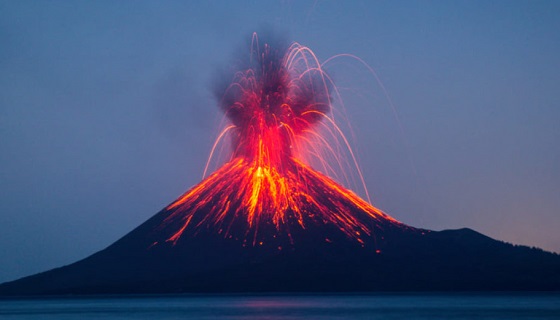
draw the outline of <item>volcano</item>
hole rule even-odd
[[[468,229],[436,231],[414,228],[398,221],[373,206],[326,174],[312,168],[312,159],[324,160],[321,150],[335,154],[340,148],[314,128],[324,123],[335,124],[329,114],[332,103],[333,84],[309,48],[295,44],[275,48],[264,42],[262,46],[254,36],[248,62],[238,66],[228,82],[217,87],[218,102],[231,124],[222,132],[231,136],[233,152],[224,165],[151,218],[109,247],[73,264],[0,285],[0,294],[5,296],[87,294],[236,292],[344,292],[470,290],[560,290],[560,256],[537,249],[503,243]],[[319,160],[328,173],[332,165]],[[328,133],[340,133],[335,126]]]

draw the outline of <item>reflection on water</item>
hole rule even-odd
[[[237,319],[242,320],[267,319],[428,319],[560,319],[560,294],[380,294],[376,295],[272,295],[250,296],[241,295],[207,296],[178,296],[108,297],[60,299],[0,300],[0,319],[7,319],[156,319]]]

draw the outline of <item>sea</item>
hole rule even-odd
[[[317,294],[285,295],[181,295],[141,296],[106,296],[66,298],[30,299],[10,299],[0,300],[0,319],[43,319],[154,319],[231,319],[242,320],[265,319],[271,320],[314,319],[457,319],[560,319],[560,294],[528,293],[454,293],[450,294],[424,293],[405,294],[393,293],[381,294],[356,294],[334,295]]]

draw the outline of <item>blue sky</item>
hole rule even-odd
[[[329,69],[342,93],[355,136],[355,146],[374,205],[407,224],[436,230],[469,227],[498,239],[560,252],[560,95],[560,3],[553,1],[365,1],[116,1],[0,1],[0,282],[76,261],[104,248],[146,220],[200,180],[205,162],[222,119],[212,93],[212,80],[256,31],[271,28],[314,50],[320,60],[346,52],[362,58],[375,70],[391,98],[399,116],[397,121],[379,83],[354,59],[335,59]]]

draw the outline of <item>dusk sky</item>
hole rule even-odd
[[[158,212],[199,181],[222,118],[213,94],[213,80],[246,45],[254,31],[271,30],[311,48],[322,62],[338,54],[353,54],[368,63],[376,72],[382,84],[354,58],[337,58],[325,66],[340,90],[353,131],[355,148],[373,204],[407,225],[436,230],[468,227],[499,240],[560,252],[560,20],[560,1],[323,1],[0,1],[0,283],[77,261],[108,246]],[[384,86],[392,102],[383,94]]]

